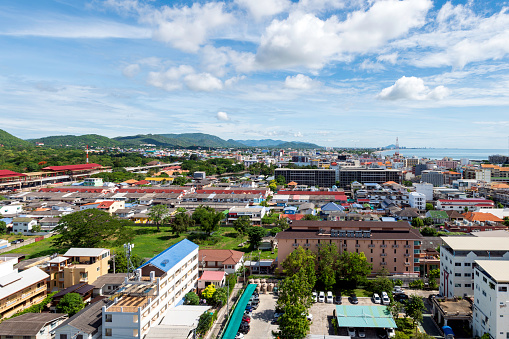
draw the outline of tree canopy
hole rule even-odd
[[[408,300],[408,301],[405,306],[405,311],[407,316],[411,318],[412,318],[414,327],[417,324],[422,322],[423,318],[424,303],[422,298],[418,296],[414,295]]]
[[[316,268],[315,264],[316,256],[312,251],[307,251],[299,246],[298,248],[289,254],[282,264],[283,271],[287,276],[291,276],[297,273],[301,270],[304,271],[307,278],[310,286],[314,287],[316,280]]]
[[[55,231],[60,235],[53,237],[52,243],[57,249],[66,250],[72,247],[92,248],[99,247],[115,247],[131,241],[134,237],[133,231],[128,227],[131,223],[130,221],[122,220],[110,215],[106,212],[95,209],[89,209],[72,213],[64,216],[60,219],[59,224],[55,227]]]
[[[201,205],[197,208],[196,208],[191,218],[197,223],[201,230],[209,234],[209,235],[213,232],[219,229],[219,224],[223,217],[222,212],[217,212],[212,208],[208,206],[203,206]]]
[[[70,317],[77,313],[86,306],[82,298],[78,293],[68,293],[62,297],[56,306],[57,311],[60,313],[68,314]]]
[[[199,303],[199,299],[198,295],[194,292],[191,291],[186,294],[184,300],[185,298],[184,304],[187,305],[198,305]]]
[[[114,261],[115,265],[111,264],[110,267],[110,271],[113,272],[113,267],[115,267],[115,273],[127,273],[128,264],[127,263],[127,259],[124,251],[119,251],[114,254],[114,255],[111,260]],[[132,264],[135,268],[140,266],[144,263],[144,259],[139,256],[135,254],[131,255],[131,262]]]
[[[335,269],[338,252],[338,250],[335,244],[327,244],[320,247],[318,251],[318,277],[320,281],[322,281],[326,290],[331,290],[336,282],[336,276]]]
[[[344,250],[338,257],[336,264],[338,277],[346,281],[352,282],[356,285],[362,280],[366,278],[370,274],[372,269],[372,264],[368,263],[364,253],[348,252]]]
[[[243,215],[233,221],[233,226],[234,228],[241,236],[247,233],[248,228],[252,225],[251,219],[247,215]]]
[[[249,240],[253,248],[257,248],[260,244],[263,238],[266,234],[267,232],[265,228],[258,226],[251,226],[246,229],[246,232],[249,238]]]
[[[156,205],[151,207],[148,212],[147,214],[152,222],[153,223],[157,226],[157,230],[159,231],[160,230],[160,226],[165,220],[165,219],[169,214],[169,210],[167,206],[165,205],[159,204],[161,205]]]
[[[185,212],[180,212],[175,215],[174,219],[170,225],[170,226],[172,230],[173,234],[179,235],[182,233],[187,232],[188,228],[194,226],[195,222],[189,214]]]

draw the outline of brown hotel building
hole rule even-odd
[[[407,222],[384,222],[362,221],[301,221],[293,221],[290,228],[277,234],[278,246],[278,264],[280,265],[291,252],[299,246],[317,253],[319,245],[328,244],[335,244],[340,252],[347,251],[351,252],[364,253],[368,262],[373,265],[372,274],[376,274],[383,268],[387,269],[391,275],[407,275],[418,276],[420,268],[419,260],[420,248],[422,237],[417,229],[412,229]]]

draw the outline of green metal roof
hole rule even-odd
[[[229,320],[226,330],[223,332],[222,339],[234,339],[239,329],[245,310],[247,304],[253,293],[256,288],[257,284],[249,284],[246,288],[243,294],[239,300],[236,307]]]
[[[448,219],[448,216],[446,212],[445,211],[435,210],[432,210],[428,211],[432,219],[433,218],[437,218]]]
[[[372,305],[368,306],[360,305],[336,305],[336,316],[339,327],[350,327],[381,328],[397,328],[396,324],[387,306],[378,306]]]

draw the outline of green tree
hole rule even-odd
[[[195,224],[195,222],[189,214],[185,212],[180,212],[175,215],[174,219],[170,225],[171,229],[172,229],[172,233],[178,236],[182,233],[187,232],[189,227],[193,227]]]
[[[415,327],[418,323],[422,323],[423,317],[424,303],[422,298],[418,296],[413,295],[408,301],[405,306],[406,316],[411,318],[413,322],[413,326]]]
[[[227,287],[221,287],[215,290],[212,298],[216,305],[221,306],[221,305],[225,305],[228,299],[228,294]]]
[[[151,207],[148,212],[147,214],[150,219],[157,227],[157,231],[160,231],[160,226],[165,220],[169,213],[169,208],[165,205],[159,204],[161,205],[156,205]]]
[[[312,304],[312,289],[313,287],[310,283],[305,270],[301,270],[291,276],[287,276],[280,284],[278,294],[277,306],[282,309],[292,305],[301,305],[308,309]]]
[[[499,202],[497,202],[496,207],[496,208],[500,209],[504,208],[504,205]]]
[[[293,276],[302,270],[305,274],[308,280],[308,284],[313,288],[316,282],[316,258],[315,254],[311,251],[306,251],[300,246],[289,254],[283,262],[282,264],[283,272],[289,277]]]
[[[199,305],[199,299],[198,295],[194,292],[190,291],[192,292],[188,292],[185,296],[185,299],[184,304],[187,305]]]
[[[5,221],[0,220],[0,234],[6,234],[7,229],[7,225]]]
[[[439,279],[440,277],[440,269],[438,268],[436,269],[430,270],[428,276],[429,279]]]
[[[275,228],[270,229],[270,233],[272,236],[276,236],[277,234],[278,233],[282,231],[279,227],[273,227]]]
[[[414,217],[411,223],[412,226],[418,228],[423,227],[424,225],[424,223],[422,219],[418,217],[415,218]]]
[[[269,185],[269,189],[273,192],[276,192],[277,190],[277,184],[275,182],[271,182]]]
[[[210,328],[212,324],[213,320],[213,313],[209,311],[206,311],[200,316],[199,321],[196,330],[197,334],[203,336]]]
[[[392,290],[394,286],[394,284],[388,277],[384,276],[377,276],[375,279],[370,281],[368,285],[368,289],[371,291],[380,295],[385,291],[386,292],[391,293]]]
[[[279,319],[279,328],[280,332],[278,337],[282,339],[302,339],[306,337],[310,326],[306,316],[307,312],[305,306],[298,304],[290,305],[284,308],[284,313]]]
[[[335,266],[337,258],[338,250],[335,244],[327,244],[320,247],[318,251],[318,261],[317,265],[318,269],[318,277],[322,282],[324,284],[325,290],[331,290],[336,282],[335,271]]]
[[[391,302],[390,306],[389,304],[389,309],[393,317],[393,318],[398,319],[401,312],[403,312],[404,308],[403,304],[402,304],[399,302]]]
[[[432,218],[431,217],[427,217],[422,219],[425,226],[429,226],[434,224],[434,222]]]
[[[30,230],[34,233],[37,233],[42,231],[41,226],[40,224],[35,224],[37,225],[32,226],[32,230]]]
[[[421,235],[426,236],[438,236],[438,231],[435,229],[431,227],[425,227],[420,230]]]
[[[209,206],[205,207],[201,205],[193,212],[192,218],[199,226],[201,230],[209,234],[209,235],[213,232],[219,230],[219,224],[223,217],[221,212],[217,212]]]
[[[407,180],[403,180],[403,185],[407,187],[412,187],[412,182]]]
[[[422,289],[424,288],[424,284],[423,280],[419,279],[414,281],[413,281],[409,283],[409,287],[412,288],[418,289]]]
[[[276,183],[279,185],[284,186],[286,184],[286,180],[284,176],[282,175],[278,175],[276,178]]]
[[[207,303],[212,304],[214,301],[213,297],[216,290],[215,286],[213,284],[209,284],[202,292],[202,297],[207,300]]]
[[[124,251],[118,251],[113,255],[111,260],[110,271],[113,272],[113,267],[115,268],[115,273],[127,273],[128,264],[127,263],[127,259]],[[134,268],[136,268],[142,265],[144,261],[144,259],[136,254],[132,254],[130,259],[132,264]],[[113,266],[113,261],[114,261],[114,265]]]
[[[434,207],[432,203],[426,203],[425,207],[427,211],[432,210],[434,210]]]
[[[364,253],[349,252],[343,251],[338,257],[336,264],[338,277],[346,281],[354,283],[356,285],[370,274],[372,269],[372,264],[368,263]]]
[[[77,293],[68,293],[63,297],[62,297],[56,306],[58,313],[62,313],[67,314],[71,317],[85,307],[85,303],[83,301],[82,297]]]
[[[60,235],[52,238],[52,243],[55,248],[62,250],[66,250],[72,247],[90,248],[101,247],[117,247],[132,240],[134,236],[133,230],[129,228],[131,221],[122,220],[110,215],[106,212],[95,209],[88,209],[63,216],[54,230]]]
[[[303,220],[312,220],[316,221],[320,220],[319,216],[314,215],[310,214],[306,214],[302,219]]]
[[[190,180],[186,177],[182,176],[178,176],[174,178],[172,184],[178,186],[183,186],[189,182]]]
[[[240,236],[242,236],[247,233],[248,228],[252,226],[252,224],[251,220],[249,216],[244,215],[242,216],[241,216],[237,219],[233,221],[233,226]]]
[[[287,229],[289,226],[288,222],[286,218],[280,218],[275,222],[275,226],[283,230]]]
[[[266,229],[262,227],[258,226],[251,226],[246,229],[246,232],[249,238],[249,240],[253,248],[258,248],[258,247],[261,242],[263,238],[267,233]]]

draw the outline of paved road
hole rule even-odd
[[[271,322],[274,317],[274,312],[277,298],[273,294],[259,294],[260,302],[258,308],[252,312],[250,327],[250,332],[244,338],[249,339],[272,338],[272,331],[278,331],[278,325],[272,325]]]

